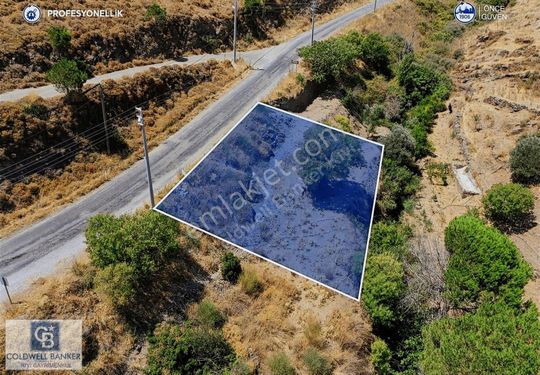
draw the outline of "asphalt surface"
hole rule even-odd
[[[20,291],[35,278],[60,272],[74,260],[84,249],[84,232],[88,218],[98,213],[122,214],[132,212],[149,201],[148,197],[144,159],[140,160],[131,167],[76,202],[60,210],[54,214],[0,241],[0,275],[8,278],[12,291]],[[154,186],[156,193],[164,188],[168,183],[175,182],[179,173],[204,155],[258,101],[264,98],[289,71],[291,60],[297,58],[297,49],[309,43],[310,33],[306,32],[285,43],[266,49],[243,54],[254,68],[249,75],[177,132],[150,153]],[[316,39],[324,39],[351,22],[372,12],[374,5],[368,4],[321,25],[316,28]],[[378,0],[378,6],[382,6],[394,0]],[[0,290],[0,300],[6,300],[5,294]],[[116,73],[120,78],[126,71]]]

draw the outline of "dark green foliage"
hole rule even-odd
[[[478,303],[483,292],[493,292],[511,306],[520,306],[524,288],[532,274],[530,266],[523,260],[518,250],[511,240],[497,230],[486,225],[479,219],[469,215],[465,215],[452,220],[445,231],[445,245],[451,255],[445,276],[447,298],[452,305],[458,307],[467,307]]]
[[[388,223],[383,221],[379,221],[373,225],[370,238],[369,251],[371,256],[372,255],[387,253],[393,254],[398,259],[403,259],[407,251],[407,242],[412,236],[412,232],[411,228],[400,223]]]
[[[221,332],[171,324],[166,324],[158,327],[154,335],[149,338],[147,375],[155,375],[169,373],[181,375],[223,373],[229,366],[235,362],[235,355],[234,351],[224,338]]]
[[[92,264],[98,268],[102,269],[108,266],[124,262],[132,266],[137,279],[143,278],[154,272],[169,258],[179,252],[179,246],[177,240],[179,233],[179,228],[176,222],[156,212],[150,210],[138,215],[127,215],[117,218],[111,215],[102,214],[91,217],[86,233],[87,248]]]
[[[227,252],[222,256],[221,261],[221,272],[224,279],[232,282],[236,282],[242,271],[240,261],[232,252]]]
[[[212,302],[205,300],[198,305],[196,313],[196,321],[202,326],[210,329],[214,329],[221,328],[226,321],[225,317],[217,308]]]
[[[386,75],[390,75],[390,50],[388,45],[384,38],[379,33],[370,33],[361,41],[360,48],[360,56],[369,68],[376,72]]]
[[[417,61],[413,55],[409,55],[404,58],[399,67],[398,72],[398,77],[400,85],[405,89],[406,96],[411,107],[416,105],[444,87],[449,88],[450,83],[447,77],[430,66],[428,64]]]
[[[163,9],[160,5],[155,2],[148,7],[145,15],[145,19],[152,19],[157,22],[161,22],[165,21],[167,17],[167,13],[165,9]]]
[[[285,353],[278,353],[271,356],[268,361],[268,366],[270,370],[271,375],[295,375],[296,373],[295,369],[292,366],[289,359]]]
[[[49,116],[49,111],[47,106],[43,104],[34,102],[25,106],[24,105],[23,112],[25,113],[39,119],[43,120],[47,120]]]
[[[87,72],[80,67],[82,65],[73,60],[69,60],[64,58],[52,66],[50,70],[47,73],[47,80],[52,83],[61,91],[69,94],[71,92],[80,90],[88,78]]]
[[[501,303],[483,303],[476,312],[453,318],[448,317],[432,323],[424,329],[423,336],[424,348],[421,357],[421,365],[424,374],[429,375],[461,374],[534,375],[538,374],[540,370],[540,357],[537,353],[540,349],[540,324],[536,308],[532,304],[520,313],[512,308]]]
[[[510,183],[508,184],[499,184],[495,185],[487,192],[482,201],[487,219],[489,219],[499,228],[505,230],[517,229],[521,226],[526,226],[532,221],[535,202],[534,194],[531,191],[519,184]]]
[[[373,324],[377,329],[386,328],[391,328],[398,319],[397,312],[397,307],[400,299],[403,295],[405,288],[404,271],[403,266],[395,257],[390,254],[381,254],[368,257],[362,294],[362,299],[365,306],[371,317]]]
[[[94,280],[94,284],[97,291],[104,294],[112,304],[114,306],[121,309],[126,309],[134,302],[136,295],[137,281],[135,277],[135,272],[134,267],[124,262],[115,264],[111,264],[102,269],[98,270]]]
[[[340,37],[314,43],[314,45],[300,49],[299,54],[310,67],[312,76],[315,81],[319,83],[327,82],[331,80],[340,80],[352,67],[355,60],[360,57],[360,46],[356,43],[362,38],[356,33],[351,33],[344,37]]]
[[[399,125],[395,125],[389,135],[382,138],[381,143],[385,144],[384,154],[385,158],[391,159],[401,165],[410,166],[415,166],[415,154],[416,142],[409,130]]]
[[[370,358],[372,363],[375,370],[378,375],[389,375],[394,374],[390,363],[392,355],[392,353],[385,341],[379,338],[376,338],[371,345],[371,351]]]
[[[388,158],[383,158],[382,181],[378,194],[377,203],[378,212],[385,217],[395,217],[399,215],[405,201],[415,193],[419,187],[420,181],[419,177],[407,167],[399,165],[399,163]]]
[[[515,181],[527,184],[533,184],[540,183],[540,135],[521,138],[517,143],[516,146],[512,152],[510,158],[510,165],[512,172],[512,176]]]
[[[140,284],[155,272],[171,257],[180,250],[176,239],[179,233],[179,227],[174,221],[153,211],[147,211],[142,214],[123,216],[119,218],[109,215],[98,215],[91,218],[86,233],[87,251],[90,257],[91,262],[98,270],[95,281],[96,289],[102,292],[109,298],[113,305],[121,309],[128,307],[133,302]]]
[[[64,51],[68,50],[71,45],[71,34],[67,28],[63,26],[53,26],[48,29],[49,42],[53,48],[59,51]]]
[[[327,358],[321,355],[315,348],[311,347],[306,350],[304,354],[303,359],[306,366],[310,375],[330,375],[332,372],[332,367]]]
[[[245,0],[244,2],[243,13],[244,15],[253,17],[254,16],[259,16],[262,12],[264,5],[262,0]]]

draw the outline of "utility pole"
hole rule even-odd
[[[149,191],[151,205],[152,209],[155,206],[153,189],[152,182],[150,166],[148,151],[147,146],[147,141],[144,123],[144,118],[142,108],[135,107],[138,124],[141,128],[142,135],[143,141],[144,153],[146,165],[147,175],[147,179]]]
[[[105,131],[106,141],[106,145],[108,154],[110,154],[111,153],[110,146],[108,128],[106,114],[105,108],[104,93],[103,88],[101,84],[98,84],[99,86],[101,104],[102,110],[103,122]]]
[[[317,0],[312,0],[311,8],[312,14],[311,36],[311,45],[315,44],[314,43],[314,39],[315,23],[315,18],[317,7]]]
[[[373,11],[375,12],[377,8],[377,0],[375,0],[374,3],[374,10]]]
[[[4,286],[6,293],[10,302],[10,304],[13,304],[13,302],[11,298],[10,294],[8,290],[8,286],[9,284],[7,278],[3,277],[2,278],[2,282]]]
[[[233,63],[236,63],[237,59],[237,32],[238,12],[238,0],[234,0],[234,16],[233,37]]]

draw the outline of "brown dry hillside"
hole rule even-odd
[[[507,11],[508,18],[468,30],[453,48],[464,53],[462,59],[450,72],[456,89],[449,100],[453,108],[452,113],[446,112],[440,115],[430,139],[436,150],[433,161],[454,164],[469,165],[472,173],[483,193],[495,184],[511,182],[509,155],[520,137],[538,133],[540,128],[540,0],[527,1],[521,0]],[[461,197],[455,180],[450,177],[448,186],[435,186],[424,176],[419,202],[432,222],[434,231],[442,232],[451,219],[464,213],[469,209],[481,207],[481,196]],[[525,233],[512,235],[512,240],[520,249],[524,257],[534,268],[536,277],[540,276],[540,225],[536,226]],[[527,297],[533,299],[536,304],[540,304],[540,283],[537,279],[530,282],[526,290]],[[535,222],[540,222],[540,187],[533,185],[532,190],[536,196]]]
[[[49,44],[47,31],[52,26],[65,26],[72,34],[72,47],[61,54],[83,61],[88,64],[93,75],[132,65],[139,65],[163,59],[180,58],[186,54],[223,51],[231,47],[232,41],[232,0],[200,0],[196,1],[182,0],[162,0],[156,2],[168,13],[164,21],[146,17],[147,8],[155,2],[151,0],[115,1],[91,0],[83,2],[68,0],[54,1],[36,0],[35,4],[39,6],[44,14],[39,22],[33,25],[27,24],[22,17],[22,10],[28,4],[24,1],[0,0],[0,21],[3,26],[0,32],[0,76],[2,83],[0,90],[43,84],[44,74],[59,56]],[[300,31],[306,26],[309,15],[309,0],[283,0],[279,1],[265,1],[264,6],[251,14],[243,14],[243,1],[240,1],[239,32],[241,46],[277,43],[286,33]],[[124,18],[48,18],[45,13],[49,9],[123,9]],[[321,15],[341,10],[341,5],[364,2],[360,0],[323,0],[318,2]]]
[[[298,374],[308,374],[302,357],[308,347],[314,347],[331,362],[334,375],[368,375],[373,373],[368,353],[372,338],[369,320],[359,303],[330,291],[290,272],[206,236],[190,232],[188,237],[182,235],[179,239],[183,251],[181,256],[168,264],[142,292],[145,306],[131,306],[130,313],[138,316],[138,324],[146,327],[147,331],[137,333],[123,315],[116,311],[92,286],[95,269],[85,260],[75,263],[72,269],[61,276],[37,280],[28,294],[15,296],[16,304],[0,310],[0,368],[4,367],[4,319],[83,319],[83,363],[87,374],[143,374],[147,360],[148,342],[145,333],[161,322],[181,322],[193,317],[200,301],[212,301],[227,318],[222,332],[241,360],[247,363],[254,373],[269,374],[267,361],[274,353],[286,353]],[[260,284],[260,293],[248,294],[240,281],[236,286],[224,280],[219,270],[220,258],[226,250],[235,252],[241,259],[243,269],[255,275]]]

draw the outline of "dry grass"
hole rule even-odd
[[[137,150],[126,157],[99,153],[93,153],[76,158],[59,176],[51,177],[41,176],[36,178],[34,182],[40,186],[38,196],[29,204],[20,206],[15,211],[0,214],[0,235],[3,236],[48,215],[64,205],[73,202],[109,180],[141,158],[142,147],[139,130],[132,126],[121,130],[124,139],[131,150]],[[188,94],[179,95],[175,101],[171,100],[162,107],[148,109],[155,115],[147,119],[147,133],[150,148],[154,148],[169,136],[181,128],[241,78],[248,67],[239,63],[235,68],[229,62],[222,62],[216,71],[213,80],[209,82],[204,82],[190,89]]]
[[[85,260],[74,265],[75,272],[70,272],[59,277],[38,279],[27,294],[14,296],[16,304],[7,307],[0,317],[0,367],[5,368],[5,320],[10,319],[77,319],[83,320],[83,358],[87,361],[95,356],[92,362],[87,368],[90,373],[118,373],[127,359],[135,343],[135,338],[131,333],[121,317],[91,289],[85,287],[86,279],[92,272],[91,268]],[[43,374],[44,372],[39,371],[30,373]],[[71,372],[50,372],[55,374]]]
[[[368,349],[372,339],[369,319],[359,303],[337,294],[291,273],[243,252],[232,250],[241,258],[243,267],[256,274],[262,285],[262,291],[256,296],[248,295],[240,285],[231,286],[219,278],[218,265],[219,256],[224,250],[218,241],[203,235],[200,242],[200,251],[193,255],[202,266],[211,274],[212,282],[207,285],[205,295],[229,317],[224,327],[225,336],[240,356],[246,359],[252,368],[257,368],[260,373],[268,374],[267,362],[271,355],[280,352],[285,352],[301,375],[308,372],[303,363],[303,355],[308,346],[316,346],[320,348],[321,353],[329,358],[335,369],[333,374],[371,374],[373,370],[369,360]]]
[[[335,369],[334,374],[373,374],[367,351],[372,339],[369,319],[359,303],[337,294],[282,269],[242,252],[238,252],[244,268],[256,274],[264,289],[257,295],[247,295],[240,285],[232,285],[221,278],[219,271],[219,260],[224,251],[232,249],[206,235],[193,234],[198,240],[198,247],[192,247],[194,242],[188,239],[188,228],[183,228],[185,235],[179,239],[182,248],[188,249],[189,254],[169,266],[157,275],[144,296],[145,308],[133,308],[132,313],[142,314],[152,324],[148,330],[135,334],[123,317],[114,311],[105,300],[88,285],[94,270],[85,259],[78,261],[66,275],[41,279],[25,294],[14,296],[19,305],[6,306],[0,321],[0,358],[4,359],[4,319],[83,319],[83,354],[87,373],[141,373],[145,366],[147,342],[144,334],[161,321],[182,320],[185,312],[188,317],[196,314],[198,301],[207,300],[213,302],[227,318],[224,328],[224,335],[240,356],[261,373],[268,374],[267,359],[274,353],[285,352],[300,374],[306,373],[302,358],[306,348],[315,345],[330,360]],[[203,291],[194,289],[194,283],[202,283]],[[186,283],[187,278],[196,281]]]

